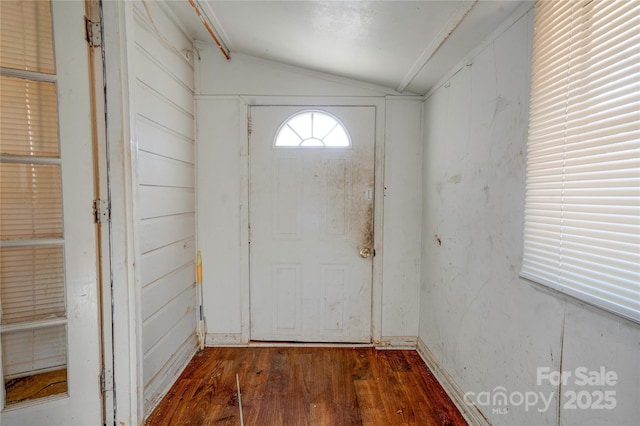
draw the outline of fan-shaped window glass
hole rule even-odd
[[[318,111],[306,111],[297,114],[289,118],[280,128],[275,139],[275,147],[310,147],[343,148],[351,145],[349,136],[347,130],[339,120],[326,112]]]

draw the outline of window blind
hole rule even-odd
[[[66,368],[67,355],[66,350],[66,325],[57,325],[27,330],[2,333],[2,350],[5,380]]]
[[[528,147],[524,245],[522,276],[640,323],[640,1],[541,1],[536,2]]]
[[[65,318],[64,272],[63,268],[64,260],[63,245],[45,245],[41,246],[13,247],[0,247],[0,295],[3,325],[27,322],[51,318]]]
[[[0,135],[2,142],[0,153],[5,154],[28,156],[59,157],[58,125],[56,88],[54,83],[29,80],[30,79],[1,76],[0,83],[2,90],[2,96],[0,100],[0,113],[3,125],[0,129]]]
[[[62,238],[63,231],[61,174],[60,165],[25,164],[3,163],[0,166],[0,236],[3,240],[10,239],[43,238]]]
[[[51,4],[47,1],[2,0],[0,4],[0,61],[3,67],[27,71],[31,71],[51,74],[55,73],[52,29]]]
[[[50,2],[38,0],[20,1],[2,0],[0,4],[0,291],[0,342],[3,385],[13,379],[32,376],[46,371],[67,369],[67,339],[65,293],[65,247],[63,223],[62,182],[58,126],[58,109]],[[5,401],[0,401],[0,407],[19,400],[5,392]]]

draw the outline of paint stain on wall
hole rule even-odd
[[[461,174],[457,174],[453,176],[452,176],[448,179],[449,183],[457,184],[460,183],[461,179],[462,179]]]

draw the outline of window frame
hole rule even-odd
[[[333,114],[318,108],[307,108],[309,109],[300,110],[289,116],[278,126],[273,139],[272,146],[275,149],[298,149],[311,150],[318,149],[325,150],[330,149],[349,150],[353,148],[353,142],[349,131],[346,125],[338,117]],[[335,121],[336,127],[339,126],[344,132],[347,139],[348,145],[340,146],[314,145],[301,145],[304,141],[312,139],[320,140],[322,142],[333,130],[329,131],[322,139],[314,138],[313,132],[311,138],[302,139],[300,135],[301,141],[298,145],[278,145],[277,143],[281,132],[293,120],[301,116],[308,114],[319,114],[326,116]]]

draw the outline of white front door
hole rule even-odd
[[[81,1],[3,1],[0,7],[2,16],[0,65],[1,69],[0,160],[1,189],[0,258],[0,373],[0,425],[99,425],[103,421],[100,383],[101,363],[97,269],[96,229],[93,216],[94,180],[92,117],[90,98],[88,47],[85,37],[85,4]]]
[[[286,106],[251,106],[249,215],[250,219],[250,295],[251,339],[267,341],[338,342],[371,342],[371,314],[373,238],[375,107],[327,107],[309,108]],[[276,145],[276,134],[282,135],[281,146]]]

